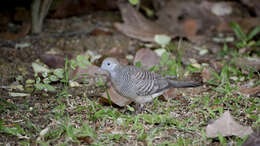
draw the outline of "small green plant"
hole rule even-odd
[[[128,0],[130,4],[134,5],[134,6],[139,4],[140,1],[138,0]]]
[[[28,136],[24,136],[26,135],[26,131],[18,124],[15,124],[10,127],[5,125],[4,121],[0,120],[0,133],[5,133],[7,134],[16,136],[21,138],[24,137],[24,138]]]
[[[79,55],[75,58],[77,59],[71,59],[69,63],[70,63],[70,67],[73,69],[76,69],[76,67],[80,67],[86,69],[87,69],[88,65],[91,65],[91,62],[88,60],[90,60],[90,56],[86,54],[87,55]]]
[[[237,23],[233,22],[232,24],[231,22],[231,26],[234,31],[236,35],[239,40],[239,42],[235,45],[239,48],[244,48],[255,47],[260,46],[260,40],[256,41],[253,40],[253,39],[256,35],[260,33],[260,26],[255,27],[252,31],[247,34],[245,33]]]
[[[169,36],[165,35],[156,35],[154,39],[156,43],[160,45],[161,49],[160,47],[159,50],[163,50],[163,53],[162,53],[159,67],[155,67],[150,70],[162,70],[161,73],[164,76],[180,76],[182,70],[181,63],[181,56],[182,56],[180,51],[176,46],[174,43],[171,43],[171,39]],[[171,55],[171,53],[169,53],[173,51],[176,51],[177,53],[176,57]]]
[[[43,72],[36,72],[35,76],[36,78],[35,84],[34,85],[36,90],[43,91],[47,91],[52,92],[56,91],[56,88],[50,84],[56,82],[64,78],[64,70],[60,68],[52,70],[51,70],[50,69],[47,73],[47,71]]]

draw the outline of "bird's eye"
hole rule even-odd
[[[110,63],[107,63],[108,66],[110,66]]]

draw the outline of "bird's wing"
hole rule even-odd
[[[138,68],[132,68],[131,75],[131,80],[134,81],[135,85],[136,93],[138,96],[145,96],[152,95],[156,93],[158,93],[162,91],[168,87],[169,85],[168,81],[164,78],[162,77],[158,74],[152,72],[144,71]]]

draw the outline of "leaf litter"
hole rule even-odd
[[[214,137],[218,137],[220,133],[221,136],[231,136],[233,135],[238,136],[242,138],[254,132],[253,131],[251,128],[252,127],[246,127],[239,124],[235,121],[229,111],[225,111],[221,117],[212,123],[208,125],[207,124],[206,131],[206,136],[209,137],[213,138]]]

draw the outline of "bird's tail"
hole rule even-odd
[[[169,81],[171,88],[184,88],[197,87],[202,85],[202,83],[201,82],[189,81],[175,81],[171,80]]]

